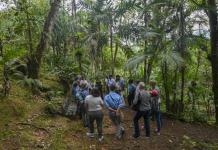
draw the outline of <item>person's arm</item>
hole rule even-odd
[[[136,105],[138,103],[138,99],[140,91],[137,91],[134,98],[133,103],[133,105]]]
[[[85,101],[85,110],[87,113],[88,109],[88,101],[87,103],[88,99],[86,96]]]
[[[125,102],[123,97],[121,95],[120,98],[120,102],[118,108],[119,109],[124,107],[125,106]]]
[[[106,107],[109,111],[116,112],[116,110],[112,109],[109,105],[107,95],[104,100],[104,103]]]
[[[104,103],[101,97],[100,100],[100,104],[103,108],[104,107]]]

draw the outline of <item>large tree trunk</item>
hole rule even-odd
[[[180,39],[179,45],[180,51],[182,58],[184,58],[185,52],[185,23],[184,8],[184,1],[182,1],[180,5],[180,27],[179,31]],[[185,66],[183,65],[181,69],[181,93],[180,106],[181,104],[180,108],[180,112],[183,112],[183,106],[184,96],[185,80]]]
[[[162,66],[162,72],[163,84],[165,93],[166,105],[166,111],[169,112],[170,112],[170,97],[169,84],[168,77],[168,73],[169,69],[168,71],[168,66],[166,62],[166,60]]]
[[[72,0],[72,15],[75,19],[76,15],[77,8],[76,5],[76,0]]]
[[[29,57],[28,62],[27,64],[28,68],[29,77],[35,79],[39,78],[39,73],[42,59],[44,51],[45,51],[47,46],[48,40],[48,36],[51,31],[55,20],[61,3],[61,0],[54,0],[54,1],[51,5],[50,12],[49,10],[48,16],[45,21],[43,30],[41,34],[40,41],[37,47],[35,52]]]
[[[148,61],[150,60],[145,59],[144,62],[144,80],[147,84],[148,80],[147,82],[148,74]],[[147,10],[144,10],[144,27],[147,28],[148,26],[148,14]],[[147,40],[145,40],[144,45],[145,43],[144,47],[145,51],[147,47]],[[147,0],[143,0],[144,4],[143,4],[145,8],[147,5]]]
[[[216,113],[216,122],[218,125],[218,19],[218,15],[216,5],[217,5],[215,1],[216,0],[207,0],[209,7],[210,8],[208,12],[209,18],[210,29],[211,45],[211,57],[212,71],[213,83],[214,101]]]

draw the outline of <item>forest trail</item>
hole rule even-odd
[[[151,139],[146,139],[143,131],[141,128],[141,137],[137,139],[133,139],[131,136],[133,131],[132,124],[132,118],[134,112],[128,109],[124,111],[124,119],[125,135],[123,139],[119,141],[114,136],[115,131],[109,119],[106,111],[105,110],[104,123],[104,141],[101,143],[98,142],[97,137],[91,139],[86,136],[87,129],[83,127],[80,119],[72,120],[61,116],[49,117],[45,114],[41,114],[37,112],[31,114],[25,122],[19,123],[11,123],[6,127],[13,131],[13,136],[7,139],[3,139],[3,146],[0,148],[9,150],[16,149],[55,149],[60,150],[64,149],[71,150],[86,150],[90,149],[95,150],[95,149],[104,150],[143,150],[147,149],[158,150],[171,150],[194,149],[198,149],[202,150],[206,149],[217,149],[218,143],[218,132],[217,128],[205,125],[201,125],[185,123],[167,118],[164,117],[163,120],[164,125],[161,132],[161,135],[159,136],[154,133],[155,125],[154,121],[151,122]],[[142,118],[140,121],[140,125],[143,125]]]
[[[105,116],[105,126],[104,130],[105,138],[106,139],[103,143],[99,144],[96,139],[89,139],[84,135],[86,134],[80,135],[81,143],[87,143],[84,145],[90,145],[89,148],[92,149],[101,149],[124,150],[128,150],[126,149],[135,150],[143,150],[147,149],[160,150],[166,150],[173,149],[171,150],[192,149],[204,149],[200,143],[218,143],[218,129],[207,126],[201,125],[196,125],[187,123],[183,123],[179,121],[168,119],[170,118],[164,118],[163,121],[164,125],[161,132],[160,136],[156,135],[154,131],[155,131],[156,126],[154,121],[151,121],[151,132],[152,134],[150,139],[145,138],[144,130],[141,128],[141,137],[135,139],[131,137],[133,132],[132,121],[133,116],[134,112],[130,110],[124,111],[125,118],[123,124],[125,128],[125,135],[123,139],[119,141],[114,137],[115,131],[106,113]],[[143,126],[143,119],[140,120],[140,125]],[[213,149],[213,147],[210,148]]]

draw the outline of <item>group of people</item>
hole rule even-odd
[[[125,130],[122,124],[123,120],[123,110],[128,108],[125,104],[125,83],[124,79],[117,75],[115,80],[111,74],[105,80],[105,85],[107,90],[105,96],[102,91],[102,86],[101,82],[97,81],[94,85],[83,78],[77,78],[73,84],[72,91],[73,96],[77,102],[78,106],[78,112],[83,122],[84,126],[89,128],[89,132],[87,134],[88,137],[93,138],[95,134],[94,133],[94,123],[96,120],[99,141],[103,141],[103,119],[104,117],[103,108],[106,108],[110,119],[116,128],[116,136],[119,140],[124,136]],[[160,92],[154,81],[150,82],[150,90],[146,87],[144,82],[135,82],[129,79],[127,91],[127,96],[129,107],[135,111],[134,119],[133,117],[134,131],[133,138],[138,138],[140,135],[139,120],[142,116],[144,119],[144,128],[146,132],[146,137],[150,137],[150,119],[153,115],[157,122],[157,127],[156,131],[159,136],[160,134],[161,125],[160,106]]]

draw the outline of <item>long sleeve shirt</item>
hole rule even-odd
[[[121,96],[118,94],[114,92],[110,92],[109,94],[105,96],[104,101],[105,105],[107,108],[111,108],[115,110],[118,110],[116,109],[121,108],[125,106],[124,100],[123,100],[122,96]]]
[[[138,91],[135,96],[133,103],[135,105],[138,103],[139,97],[141,101],[139,109],[140,111],[144,111],[151,110],[151,97],[149,93],[150,92],[148,92],[144,90],[140,90],[142,91]]]

